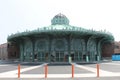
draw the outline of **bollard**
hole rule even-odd
[[[98,55],[97,57],[97,61],[100,61],[100,57]]]
[[[97,76],[99,79],[99,64],[96,65],[97,69]]]
[[[20,78],[20,64],[18,64],[18,78]]]
[[[46,63],[45,68],[45,78],[47,78],[48,71],[48,67]]]
[[[90,57],[86,56],[86,62],[89,62],[89,58]]]
[[[74,65],[72,63],[72,78],[74,78]]]

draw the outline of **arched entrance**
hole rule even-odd
[[[25,43],[24,49],[24,53],[23,57],[24,61],[32,61],[33,50],[32,43],[30,40],[26,40]]]
[[[96,46],[97,48],[96,44],[96,40],[94,39],[89,39],[87,45],[87,55],[89,60],[91,61],[95,61],[96,59],[97,51]]]
[[[67,49],[67,46],[66,48],[67,44],[67,43],[65,39],[55,39],[57,40],[53,40],[52,47],[51,60],[51,62],[64,62],[68,59],[66,59],[67,51],[66,53]]]
[[[82,39],[72,39],[71,44],[71,52],[70,56],[71,56],[73,62],[77,62],[84,61],[85,47],[85,41]]]
[[[35,54],[34,55],[35,61],[43,62],[48,61],[48,44],[46,39],[41,39],[37,41],[36,40],[35,47]]]

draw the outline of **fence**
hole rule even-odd
[[[44,66],[44,78],[48,78],[48,65],[46,63]],[[75,72],[74,69],[75,71],[75,65],[73,63],[71,66],[71,78],[72,78],[76,77],[74,76]],[[99,67],[100,69],[99,64],[96,64],[96,77],[100,78],[99,77],[100,74],[99,73]],[[21,72],[21,66],[22,65],[18,64],[18,78],[22,77],[20,76],[21,74],[20,70]]]

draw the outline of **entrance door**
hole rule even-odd
[[[37,57],[38,61],[40,62],[44,62],[45,60],[45,52],[38,52]]]
[[[56,51],[55,60],[57,62],[64,62],[64,52],[58,51],[57,53]]]
[[[51,62],[64,62],[64,52],[62,51],[56,51],[55,53],[51,54]]]
[[[82,61],[83,57],[81,52],[77,51],[75,51],[75,52],[71,54],[72,60],[72,61],[77,62]]]

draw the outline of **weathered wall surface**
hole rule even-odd
[[[111,57],[114,52],[114,43],[105,43],[104,45],[103,43],[102,50],[102,57]]]
[[[120,53],[120,42],[115,42],[114,47],[114,54]]]
[[[7,60],[8,58],[7,45],[7,43],[3,43],[5,44],[1,44],[0,47],[0,60]]]

